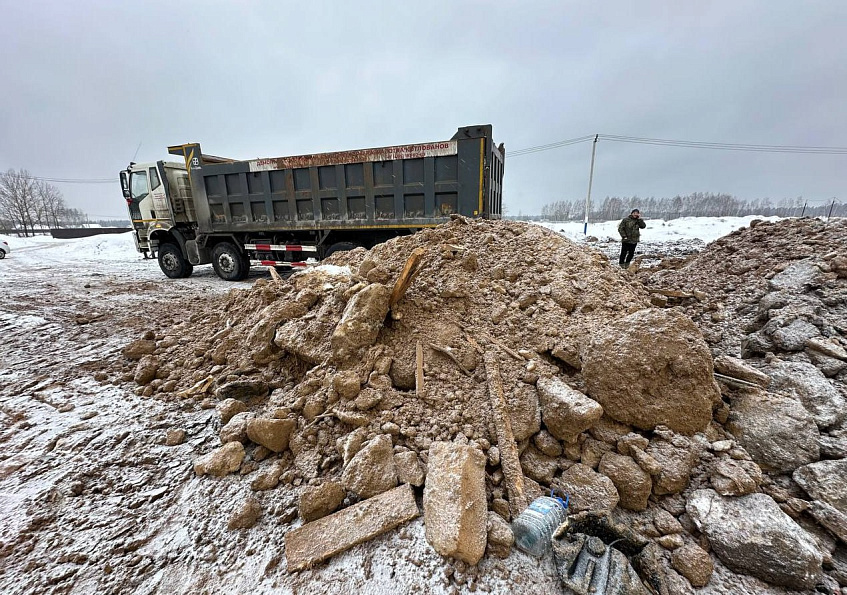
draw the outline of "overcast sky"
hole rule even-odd
[[[534,213],[553,200],[583,198],[587,189],[590,142],[509,159],[509,151],[596,133],[716,142],[847,147],[847,1],[745,0],[699,2],[608,0],[597,2],[425,1],[169,2],[1,1],[0,29],[0,169],[27,168],[33,175],[68,178],[116,178],[142,144],[135,161],[167,159],[167,145],[198,140],[204,152],[237,158],[289,155],[449,139],[459,126],[490,123],[506,150],[504,201],[510,213]],[[847,198],[847,155],[761,154],[599,142],[593,196],[600,199],[608,195],[670,196],[697,191],[727,192],[746,198],[805,196],[812,202]],[[118,181],[99,185],[59,185],[68,203],[98,217],[126,217]]]

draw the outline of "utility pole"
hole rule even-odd
[[[835,202],[835,199],[833,198],[827,217],[827,222],[830,220],[834,206]]]
[[[594,163],[595,161],[596,146],[599,138],[599,134],[596,134],[592,146],[588,191],[586,199],[584,219],[584,235],[587,235],[587,228],[589,219],[590,203],[591,192],[593,180]]]

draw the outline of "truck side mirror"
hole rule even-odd
[[[131,195],[128,182],[128,175],[126,171],[122,171],[120,174],[120,178],[123,195],[125,199],[131,199]]]

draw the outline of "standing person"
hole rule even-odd
[[[640,217],[640,213],[639,209],[633,209],[628,217],[622,219],[618,226],[618,231],[621,237],[622,245],[620,256],[619,263],[622,268],[628,268],[634,254],[636,246],[640,239],[640,229],[646,228],[646,224]]]

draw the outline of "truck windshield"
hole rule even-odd
[[[146,172],[132,172],[130,181],[131,191],[131,196],[134,202],[138,202],[144,199],[149,193],[147,177]]]

